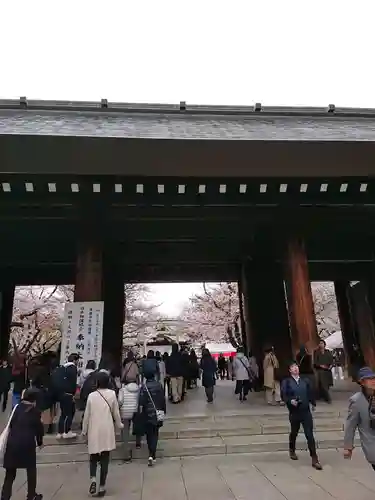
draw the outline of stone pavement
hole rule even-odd
[[[107,498],[115,500],[249,500],[375,500],[375,473],[364,460],[360,449],[356,449],[352,462],[345,461],[339,452],[333,450],[321,451],[321,460],[325,470],[320,472],[312,469],[308,455],[301,452],[299,462],[291,462],[286,453],[260,454],[161,460],[151,469],[143,461],[130,464],[111,463],[107,487]],[[44,500],[82,500],[88,498],[88,464],[67,464],[59,466],[39,466],[38,471],[39,491],[44,494]],[[25,472],[20,470],[15,484],[13,500],[22,500],[26,499]],[[3,471],[0,471],[0,479],[3,480]]]

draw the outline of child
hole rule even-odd
[[[122,437],[124,449],[124,458],[125,462],[130,462],[132,458],[131,450],[129,448],[129,438],[130,424],[136,411],[137,411],[139,398],[139,386],[134,382],[130,382],[128,383],[124,383],[120,389],[118,399],[121,419],[124,426],[122,430]]]

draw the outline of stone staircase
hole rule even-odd
[[[222,414],[216,414],[201,416],[191,416],[171,417],[167,418],[161,430],[158,451],[159,457],[176,457],[244,453],[275,452],[288,450],[288,438],[289,426],[287,410],[279,408],[266,408],[262,407],[250,413]],[[343,444],[343,429],[345,414],[343,410],[332,409],[324,407],[316,412],[314,417],[317,446],[321,449],[341,448]],[[53,436],[46,436],[44,449],[37,456],[38,463],[54,463],[81,462],[87,460],[87,447],[81,437],[70,441],[59,441]],[[144,443],[141,450],[133,450],[133,459],[147,458],[147,451]],[[113,452],[112,459],[123,459],[120,438],[118,434],[117,450]],[[298,449],[306,449],[306,442],[302,430],[297,442]]]

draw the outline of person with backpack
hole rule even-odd
[[[36,457],[36,445],[40,448],[43,446],[43,441],[44,429],[41,420],[41,414],[36,405],[39,394],[39,390],[35,388],[30,388],[24,391],[21,402],[16,406],[10,419],[10,424],[8,437],[5,450],[3,465],[5,472],[5,477],[1,494],[1,500],[9,500],[12,496],[12,488],[18,469],[26,469],[27,475],[27,500],[41,500],[43,495],[36,493],[37,478]]]
[[[61,412],[58,424],[58,428],[57,439],[72,439],[77,437],[77,435],[71,431],[71,429],[75,412],[75,396],[77,385],[78,369],[77,371],[78,358],[78,354],[70,354],[68,358],[68,362],[63,365],[59,366],[53,371],[51,376],[53,389],[60,407]]]
[[[132,382],[134,383],[138,383],[140,378],[140,372],[139,367],[135,359],[134,353],[131,351],[129,351],[125,360],[124,360],[122,373],[121,376],[121,380],[122,384],[127,384]]]
[[[251,381],[255,378],[255,374],[252,373],[250,369],[250,364],[248,358],[245,356],[243,347],[239,347],[237,350],[237,354],[233,362],[233,369],[236,380],[236,384],[235,393],[239,395],[239,401],[246,401],[250,386]]]
[[[90,457],[90,481],[89,494],[93,496],[97,495],[101,497],[105,495],[105,489],[110,457],[110,452],[116,448],[115,426],[119,429],[123,429],[123,425],[121,421],[118,404],[115,392],[109,388],[110,380],[108,373],[102,369],[96,374],[97,385],[97,389],[89,395],[83,421],[82,436],[87,436],[88,450]],[[100,476],[99,491],[97,487],[96,476],[98,463],[100,466]]]
[[[86,380],[92,373],[96,371],[96,364],[95,360],[89,360],[86,365],[86,368],[80,373],[78,381],[78,385],[80,389],[82,388]]]
[[[302,425],[306,438],[312,462],[312,467],[319,471],[323,469],[318,459],[313,431],[313,419],[310,406],[315,410],[316,404],[314,392],[311,389],[308,379],[301,378],[299,372],[299,365],[294,360],[289,366],[290,377],[285,378],[282,382],[281,394],[289,412],[289,418],[291,429],[289,439],[289,453],[291,460],[298,460],[296,453],[296,439],[298,435],[301,424]]]
[[[122,386],[119,392],[118,399],[121,419],[124,426],[122,430],[122,436],[124,452],[124,461],[129,463],[132,459],[132,454],[129,448],[129,437],[130,425],[135,413],[137,412],[139,396],[139,387],[137,383],[133,382],[129,382],[122,385]]]
[[[159,430],[162,425],[166,411],[166,403],[165,394],[161,385],[156,379],[156,372],[152,370],[145,370],[143,374],[145,381],[142,386],[140,391],[138,411],[141,417],[144,427],[144,432],[146,436],[149,454],[148,465],[150,468],[155,464],[156,456],[156,452],[159,436]]]

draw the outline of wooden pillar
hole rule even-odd
[[[350,295],[350,282],[343,280],[334,281],[335,292],[341,329],[345,354],[349,371],[352,376],[356,375],[354,372],[356,371],[355,360],[356,354],[354,346],[358,344],[357,338],[356,337],[355,324],[353,316]]]
[[[74,299],[75,302],[102,301],[102,282],[103,260],[103,254],[101,245],[97,241],[85,239],[78,245],[77,258],[76,277]]]
[[[104,301],[103,336],[102,351],[103,355],[119,363],[122,357],[123,328],[124,320],[124,285],[120,269],[116,265],[116,260],[114,255],[104,255],[102,247],[98,241],[83,240],[78,247],[76,279],[74,299],[77,302]]]
[[[249,326],[249,338],[250,348],[257,358],[259,362],[262,362],[264,348],[268,345],[273,346],[280,362],[285,363],[289,361],[292,356],[288,317],[283,279],[280,267],[272,262],[258,259],[247,266],[245,275],[247,288],[247,311]]]
[[[10,334],[13,311],[13,306],[15,289],[14,285],[5,284],[0,287],[0,355],[1,359],[8,358],[9,346]]]
[[[292,237],[287,244],[285,263],[286,267],[285,278],[288,302],[289,319],[291,328],[292,346],[295,354],[303,344],[311,349],[316,347],[319,341],[318,337],[316,321],[313,300],[308,268],[308,263],[303,240],[297,237]]]
[[[121,271],[117,265],[114,259],[106,258],[105,261],[103,279],[103,298],[105,305],[103,332],[103,352],[110,353],[113,360],[118,367],[122,361],[123,338],[123,331],[125,316],[124,283]]]
[[[350,294],[352,303],[354,316],[359,344],[360,352],[363,358],[363,363],[375,370],[375,339],[374,316],[374,311],[375,309],[373,305],[372,284],[368,282],[360,281],[350,288]]]

